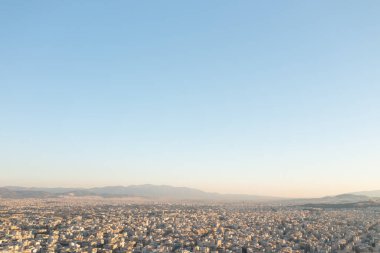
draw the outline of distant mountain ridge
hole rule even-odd
[[[0,187],[0,198],[12,199],[35,198],[51,198],[75,196],[79,197],[92,196],[107,198],[116,197],[138,197],[153,200],[189,200],[242,201],[279,201],[284,203],[300,205],[305,204],[339,204],[356,203],[370,201],[378,201],[380,198],[380,191],[374,191],[360,192],[349,194],[344,194],[333,196],[328,196],[320,198],[307,198],[289,199],[277,197],[242,194],[228,194],[212,193],[192,188],[184,187],[176,187],[165,185],[159,185],[146,184],[142,185],[118,186],[111,186],[88,188],[68,188],[58,187],[54,188],[34,187],[28,187],[10,186]]]
[[[238,194],[227,194],[211,193],[192,188],[184,187],[176,187],[165,185],[157,185],[146,184],[142,185],[118,186],[111,186],[88,188],[51,188],[29,187],[8,186],[4,187],[0,187],[0,198],[19,198],[42,197],[40,198],[71,196],[88,196],[111,197],[141,197],[149,199],[161,199],[184,200],[220,200],[253,201],[258,201],[279,200],[284,198],[265,196],[250,195]]]
[[[312,203],[301,205],[302,207],[311,208],[332,208],[336,209],[343,208],[359,208],[376,207],[380,207],[380,201],[361,201],[363,202],[344,203]]]
[[[371,191],[364,191],[351,193],[351,194],[358,195],[362,195],[370,197],[373,197],[380,198],[380,190],[375,190]]]
[[[292,199],[288,200],[289,203],[295,205],[305,205],[309,204],[322,205],[320,206],[327,205],[331,205],[329,204],[337,205],[355,203],[368,202],[372,201],[376,201],[379,199],[377,198],[371,197],[363,195],[349,194],[339,194],[341,195],[331,196],[327,196],[319,198],[304,198]]]

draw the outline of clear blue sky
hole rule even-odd
[[[314,196],[380,188],[380,1],[374,1],[133,1],[9,1],[0,1],[0,185],[55,186],[83,186],[122,185],[147,183],[194,187],[209,191],[286,196]]]

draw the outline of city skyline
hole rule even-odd
[[[379,190],[380,144],[380,49],[379,2],[338,1],[296,2],[285,1],[276,3],[251,1],[131,2],[116,1],[28,2],[1,1],[0,29],[3,33],[0,45],[0,186],[75,187],[145,184],[184,186],[211,192],[287,197],[318,197],[353,192]]]

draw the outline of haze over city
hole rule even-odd
[[[380,1],[276,1],[222,1],[0,1],[0,20],[0,186],[71,187],[92,187],[143,184],[186,186],[210,192],[246,194],[285,197],[314,197],[380,189],[380,132],[380,24]]]

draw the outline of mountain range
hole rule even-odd
[[[39,198],[74,196],[80,197],[87,196],[94,196],[107,198],[112,197],[140,197],[148,199],[183,200],[231,200],[242,201],[265,201],[278,200],[283,199],[278,197],[238,194],[224,194],[205,192],[197,189],[185,187],[176,187],[164,185],[157,185],[145,184],[143,185],[117,186],[110,186],[90,188],[50,188],[28,187],[10,186],[0,187],[0,198]]]
[[[118,197],[138,197],[150,200],[204,200],[227,201],[253,201],[257,202],[278,201],[300,205],[309,203],[320,204],[336,204],[355,203],[380,200],[380,190],[337,195],[338,196],[330,196],[319,198],[308,198],[288,199],[276,197],[242,194],[224,194],[207,192],[192,188],[184,187],[176,187],[165,185],[157,185],[145,184],[143,185],[117,186],[110,186],[90,188],[51,188],[29,187],[10,186],[0,187],[0,198],[7,199],[40,198],[75,197],[80,197],[91,196],[107,198]]]

